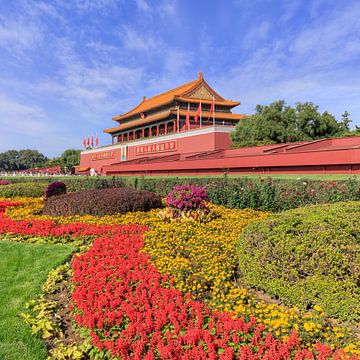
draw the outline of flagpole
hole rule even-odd
[[[188,102],[188,130],[192,129],[191,128],[190,123],[190,105]]]
[[[214,95],[213,97],[213,102],[214,106],[213,111],[213,124],[215,127],[215,108]]]
[[[180,111],[180,107],[178,104],[177,109],[177,131],[179,134],[180,130],[180,116],[179,109]]]
[[[202,112],[201,99],[200,100],[200,129],[202,126]]]

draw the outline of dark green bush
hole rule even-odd
[[[206,186],[208,196],[212,202],[234,208],[248,208],[276,212],[307,205],[352,200],[360,200],[360,181],[353,178],[347,180],[331,181],[309,180],[294,180],[265,178],[253,179],[244,177],[234,178],[222,177],[194,178],[181,178],[173,177],[169,178],[119,177],[64,177],[17,177],[11,178],[11,182],[32,181],[44,184],[44,187],[52,181],[61,181],[65,183],[68,193],[88,189],[120,188],[128,187],[155,192],[164,198],[176,185],[189,184],[199,186]]]
[[[16,177],[6,177],[6,179],[10,179],[12,183],[17,183],[32,182],[39,183],[43,184],[43,188],[49,184],[56,181],[60,181],[64,183],[67,187],[67,192],[74,192],[89,189],[98,189],[118,187],[133,187],[133,180],[127,179],[120,177],[94,177],[72,176],[53,176],[29,177],[20,176]]]
[[[247,286],[264,290],[289,305],[297,305],[302,308],[311,308],[316,304],[321,306],[328,314],[341,320],[360,321],[360,202],[343,203],[312,206],[286,211],[251,225],[241,234],[239,242],[239,268],[244,282]]]
[[[4,186],[0,187],[0,197],[11,198],[16,196],[25,197],[39,197],[43,196],[44,190],[44,185],[40,183],[32,183],[28,182],[30,183],[21,183],[11,184]]]
[[[137,211],[147,211],[154,208],[161,208],[162,204],[160,196],[152,192],[144,191],[128,188],[112,188],[108,189],[101,189],[87,190],[51,197],[44,202],[44,214],[52,216],[87,215],[91,215],[100,216]]]

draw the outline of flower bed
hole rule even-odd
[[[332,325],[326,319],[326,315],[321,311],[304,313],[295,308],[287,308],[274,304],[269,305],[258,299],[234,281],[234,271],[237,262],[236,249],[236,240],[240,231],[250,223],[257,219],[264,218],[266,214],[248,210],[243,211],[226,209],[222,207],[212,206],[213,210],[217,212],[218,217],[205,225],[192,221],[185,223],[165,223],[160,220],[156,211],[145,213],[132,213],[119,216],[97,218],[92,216],[67,218],[58,218],[54,221],[50,221],[54,229],[58,227],[64,230],[52,235],[65,236],[66,231],[72,231],[72,226],[76,225],[75,230],[68,238],[73,239],[80,236],[84,238],[83,234],[101,237],[104,233],[116,235],[115,228],[109,225],[112,221],[118,224],[128,224],[139,223],[148,226],[149,230],[145,233],[145,245],[142,251],[148,254],[152,263],[160,273],[170,275],[173,280],[173,286],[184,293],[188,292],[195,298],[202,300],[206,306],[214,310],[223,310],[234,313],[238,316],[245,316],[246,321],[254,321],[263,329],[272,330],[272,334],[286,344],[294,330],[298,330],[299,342],[298,348],[310,347],[314,349],[318,341],[326,342],[336,347],[348,345],[346,349],[354,351],[356,345],[350,344],[350,336],[349,331]],[[23,220],[25,225],[32,228],[32,237],[36,234],[36,227],[49,221]],[[22,205],[18,208],[9,209],[5,214],[13,214],[22,207],[26,211],[26,206]],[[161,280],[162,286],[170,286],[165,277]],[[75,220],[83,223],[70,224]],[[95,224],[101,224],[97,230]],[[312,327],[314,323],[316,327],[315,332]],[[90,225],[91,231],[86,229]],[[7,228],[13,230],[12,225]],[[142,247],[138,245],[137,251]],[[20,226],[16,231],[21,230]]]
[[[327,346],[318,344],[315,351],[297,350],[298,342],[296,333],[292,334],[286,342],[277,341],[270,333],[264,333],[264,326],[256,324],[255,320],[247,322],[242,319],[233,319],[231,314],[211,311],[203,304],[183,295],[180,291],[166,286],[168,278],[160,275],[156,269],[149,264],[149,256],[139,251],[143,245],[141,237],[115,236],[111,239],[105,236],[96,240],[91,248],[86,253],[74,258],[73,265],[75,288],[73,294],[73,302],[75,306],[77,323],[90,329],[90,335],[98,348],[109,355],[123,359],[235,359],[291,359],[313,359],[314,355],[320,359],[346,357],[343,351],[332,352]]]

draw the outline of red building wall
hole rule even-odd
[[[235,174],[324,173],[360,173],[360,136],[337,139],[326,139],[294,143],[270,145],[236,149],[230,149],[231,141],[229,137],[229,131],[222,131],[208,128],[190,131],[189,132],[158,137],[146,140],[130,142],[127,148],[127,161],[121,161],[121,144],[83,152],[81,156],[81,167],[91,167],[96,169],[98,173],[102,172],[108,175],[179,175],[221,174],[226,173]],[[150,152],[144,152],[137,153],[137,148],[147,146],[147,151],[149,147],[162,144],[165,149],[166,142],[176,142],[176,147],[162,151],[150,148]]]
[[[340,139],[329,139],[322,141],[311,141],[302,143],[265,146],[237,149],[229,149],[218,153],[204,154],[198,153],[196,157],[189,154],[181,154],[180,159],[170,162],[160,161],[143,164],[129,164],[115,165],[104,169],[107,174],[130,175],[192,175],[221,174],[225,173],[234,174],[276,174],[331,173],[360,173],[360,136]]]
[[[143,140],[127,143],[127,161],[136,159],[142,157],[151,157],[163,155],[170,155],[176,153],[195,153],[211,151],[218,149],[229,149],[231,142],[229,135],[229,129],[214,131],[213,127],[207,128],[199,129],[182,133],[161,136]],[[99,173],[102,173],[103,166],[121,162],[121,146],[126,146],[121,144],[115,144],[115,145],[84,151],[81,154],[80,167],[84,168],[88,167],[93,168]],[[172,150],[137,154],[136,149],[137,147],[162,144],[170,141],[176,141],[176,148]],[[114,156],[107,158],[101,159],[101,154],[108,154],[114,151]]]

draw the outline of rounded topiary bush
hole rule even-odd
[[[108,189],[100,189],[88,190],[52,197],[46,200],[44,206],[44,214],[52,216],[85,215],[91,215],[100,216],[137,211],[147,211],[154,208],[161,208],[162,204],[160,196],[152,192],[138,190],[127,188],[112,188]]]
[[[251,225],[241,234],[239,242],[239,269],[246,285],[264,290],[289,305],[296,305],[306,309],[318,304],[330,315],[342,320],[349,320],[356,321],[360,319],[360,202],[341,203],[312,206],[286,211]]]
[[[58,181],[55,181],[46,186],[44,193],[44,198],[47,199],[53,196],[57,196],[59,195],[66,194],[66,184],[62,182]]]

